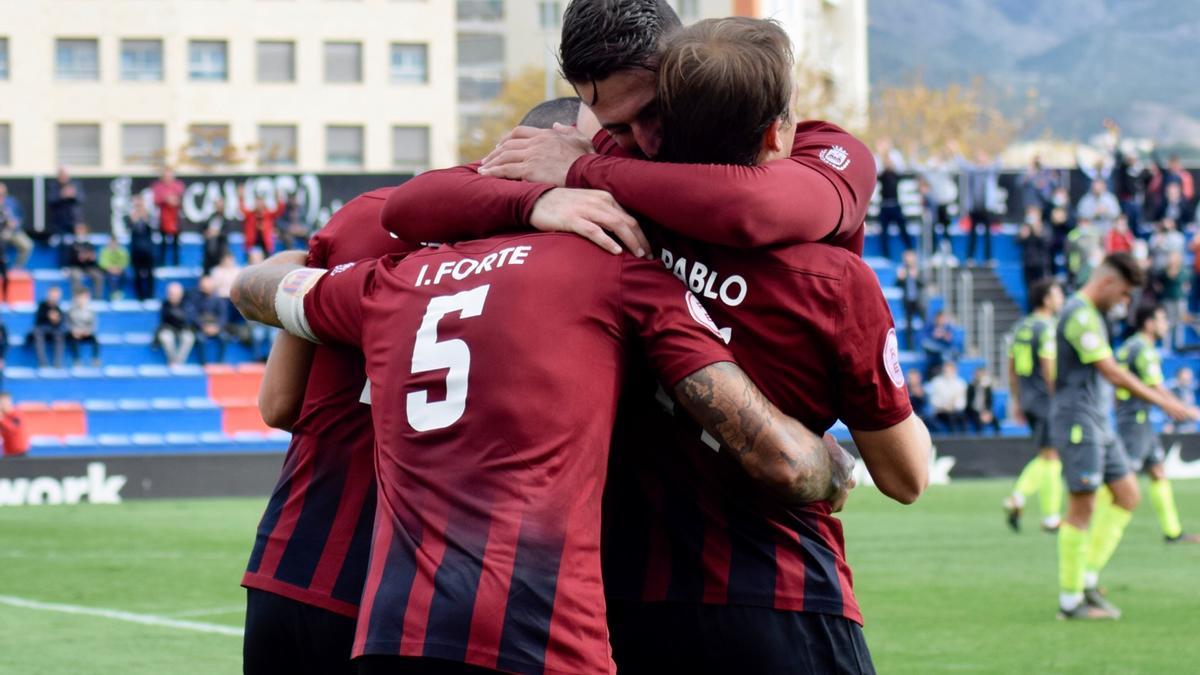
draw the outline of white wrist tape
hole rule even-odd
[[[286,275],[279,285],[275,298],[275,309],[281,324],[288,333],[314,343],[320,342],[311,330],[304,311],[304,297],[327,271],[323,269],[299,268]]]

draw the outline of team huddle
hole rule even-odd
[[[1165,475],[1163,449],[1148,414],[1155,405],[1177,421],[1198,419],[1200,410],[1184,404],[1166,389],[1157,345],[1168,333],[1166,309],[1154,303],[1133,304],[1133,291],[1144,283],[1144,276],[1135,259],[1127,253],[1110,254],[1065,304],[1062,290],[1053,279],[1039,282],[1030,289],[1031,314],[1017,326],[1009,360],[1010,382],[1016,405],[1030,425],[1039,454],[1022,472],[1012,494],[1005,502],[1010,526],[1017,530],[1025,497],[1039,491],[1044,529],[1058,532],[1060,597],[1060,619],[1117,619],[1121,615],[1099,586],[1099,575],[1115,552],[1140,498],[1136,472],[1144,470],[1151,478],[1150,496],[1167,542],[1196,541],[1197,537],[1183,533],[1170,484]],[[1113,354],[1105,315],[1120,303],[1132,308],[1132,334]],[[1069,494],[1065,519],[1060,515],[1064,480]],[[1115,400],[1116,432],[1109,421]]]
[[[572,0],[563,17],[561,69],[580,97],[541,104],[480,163],[423,174],[398,187],[361,195],[336,213],[303,255],[284,253],[242,271],[232,299],[247,318],[287,329],[272,350],[260,397],[265,419],[294,433],[280,479],[267,507],[243,582],[248,591],[244,660],[246,673],[690,673],[873,673],[837,513],[853,485],[853,459],[824,433],[840,418],[882,493],[907,504],[927,485],[930,437],[909,403],[890,312],[873,271],[862,261],[863,223],[876,179],[873,158],[862,143],[832,123],[794,120],[793,56],[787,35],[774,22],[741,18],[704,21],[685,28],[664,0]]]

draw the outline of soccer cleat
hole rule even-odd
[[[1200,543],[1200,535],[1187,533],[1182,533],[1174,537],[1164,536],[1165,543],[1171,544],[1174,543]]]
[[[1054,520],[1043,520],[1041,524],[1041,530],[1046,533],[1053,534],[1057,533],[1061,524],[1061,520],[1056,519]]]
[[[1015,532],[1020,532],[1020,520],[1022,512],[1022,508],[1011,495],[1006,497],[1003,503],[1003,507],[1006,513],[1006,521],[1009,527]]]
[[[1111,614],[1113,619],[1119,619],[1122,612],[1105,598],[1105,592],[1100,588],[1086,588],[1084,591],[1084,601],[1082,605]]]
[[[1082,602],[1072,610],[1068,610],[1060,607],[1057,617],[1060,620],[1116,620],[1120,618],[1119,612],[1114,611],[1092,606],[1085,602]]]

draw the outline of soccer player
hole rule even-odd
[[[774,244],[823,241],[862,254],[864,216],[877,181],[871,151],[854,136],[825,121],[797,122],[793,146],[780,159],[750,168],[729,163],[688,165],[644,160],[657,154],[663,130],[655,110],[658,61],[662,41],[683,25],[665,0],[571,0],[564,14],[560,51],[562,72],[614,141],[595,151],[592,136],[562,126],[549,131],[520,127],[480,164],[423,173],[391,193],[383,214],[384,226],[409,241],[438,241],[451,231],[460,239],[478,238],[496,231],[480,213],[499,213],[509,222],[546,231],[567,231],[579,234],[617,254],[621,247],[605,233],[610,232],[635,255],[651,252],[637,221],[614,207],[616,202],[665,228],[703,242],[747,248]],[[473,194],[472,209],[461,209],[461,194]],[[719,144],[720,138],[706,138],[704,144]]]
[[[1008,522],[1013,531],[1019,531],[1021,514],[1027,497],[1039,493],[1042,518],[1042,530],[1055,532],[1060,525],[1063,495],[1061,462],[1050,440],[1049,424],[1055,375],[1055,321],[1064,301],[1063,290],[1056,280],[1047,278],[1034,283],[1028,293],[1032,312],[1017,325],[1008,359],[1009,380],[1013,406],[1018,421],[1028,422],[1038,455],[1028,463],[1019,476],[1012,493],[1004,502]]]
[[[854,599],[840,524],[822,504],[783,510],[766,503],[752,485],[730,480],[721,453],[713,453],[695,426],[656,420],[657,405],[631,397],[623,401],[627,410],[652,420],[629,426],[635,429],[673,429],[666,438],[623,437],[627,452],[617,450],[606,508],[606,578],[615,656],[623,672],[688,672],[871,671],[870,658],[860,628],[861,614]],[[813,243],[745,250],[707,245],[662,228],[650,228],[662,261],[695,292],[711,300],[709,306],[731,348],[771,399],[811,428],[826,429],[839,418],[846,422],[879,488],[903,503],[915,500],[926,484],[930,445],[927,431],[911,410],[899,364],[893,322],[872,270],[846,249]],[[679,55],[698,55],[663,71],[656,95],[663,117],[661,159],[673,159],[677,148],[709,148],[708,153],[683,157],[689,161],[742,164],[737,171],[751,175],[797,146],[790,136],[804,126],[791,119],[792,61],[787,36],[771,22],[737,19],[699,24],[679,34]],[[514,208],[475,213],[473,228],[509,228]],[[846,214],[814,204],[817,210],[860,223],[863,211]],[[620,151],[605,133],[597,136],[602,154]],[[673,190],[659,198],[673,205],[693,196]],[[435,238],[454,239],[457,220],[433,234]],[[743,109],[729,111],[711,101],[744,103]],[[621,40],[600,30],[595,39],[615,44]],[[472,180],[470,189],[484,189],[486,184]],[[850,191],[840,175],[837,190]],[[854,201],[842,194],[837,204]],[[720,138],[706,136],[719,127]]]
[[[1183,405],[1175,397],[1148,386],[1116,362],[1111,349],[1104,314],[1121,302],[1130,303],[1132,290],[1145,281],[1136,260],[1126,252],[1109,255],[1065,305],[1057,326],[1056,364],[1057,375],[1051,424],[1052,442],[1060,451],[1068,493],[1067,513],[1058,533],[1060,591],[1058,616],[1063,619],[1118,619],[1121,612],[1104,598],[1098,589],[1099,575],[1115,551],[1140,497],[1137,483],[1124,450],[1110,427],[1103,398],[1101,379],[1128,391],[1131,396],[1159,406],[1176,421],[1200,418],[1200,410]],[[1106,485],[1112,496],[1112,504],[1094,513],[1097,490]]]
[[[360,402],[366,379],[363,356],[357,349],[313,344],[283,333],[272,348],[260,394],[260,409],[267,424],[293,432],[280,477],[263,515],[242,584],[247,588],[247,613],[244,643],[244,671],[249,675],[279,672],[325,674],[354,672],[350,659],[359,600],[366,576],[376,496],[370,407]],[[292,251],[293,263],[329,268],[374,256],[405,253],[415,248],[380,231],[376,222],[390,188],[367,193],[347,202],[311,240],[308,255]]]
[[[600,502],[623,362],[637,340],[664,384],[748,475],[773,488],[786,503],[844,499],[852,461],[836,444],[827,444],[770,404],[734,364],[701,304],[656,262],[607,254],[575,236],[528,234],[490,238],[320,271],[277,262],[247,268],[234,287],[234,301],[246,317],[282,327],[307,339],[360,347],[365,355],[371,402],[375,413],[379,499],[370,567],[355,645],[361,672],[425,672],[445,661],[474,665],[445,672],[478,672],[479,668],[521,672],[614,672],[607,643],[600,569]]]
[[[1150,404],[1134,397],[1125,389],[1116,389],[1117,429],[1134,470],[1144,470],[1150,480],[1149,495],[1167,543],[1200,542],[1200,536],[1183,532],[1171,485],[1163,468],[1164,452],[1160,439],[1149,419]],[[1121,345],[1116,354],[1117,361],[1148,387],[1155,389],[1164,397],[1173,395],[1165,388],[1160,355],[1155,344],[1170,334],[1170,326],[1166,311],[1160,304],[1148,303],[1139,306],[1135,312],[1133,324],[1138,331]]]

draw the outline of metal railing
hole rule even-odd
[[[976,334],[974,323],[974,307],[973,274],[968,270],[960,270],[958,278],[957,301],[954,312],[964,332],[964,349],[969,352],[972,346],[975,346],[974,338]]]
[[[994,307],[992,301],[985,301],[979,306],[978,323],[979,351],[981,357],[985,359],[985,365],[994,382],[998,377],[996,366],[995,337],[994,332],[995,328]]]

